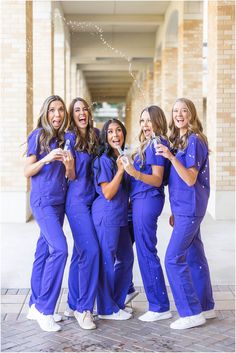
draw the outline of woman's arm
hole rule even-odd
[[[177,159],[170,151],[167,147],[161,144],[158,144],[157,150],[157,154],[161,155],[166,158],[169,159],[176,171],[180,177],[189,187],[193,186],[196,182],[198,174],[197,168],[193,167],[189,168],[185,168],[181,162],[177,160]]]
[[[37,174],[42,168],[46,163],[49,163],[55,160],[63,161],[63,153],[62,149],[58,148],[58,149],[53,150],[43,158],[37,162],[36,155],[32,155],[28,157],[27,157],[24,169],[24,176],[28,178],[33,176]]]
[[[70,180],[74,180],[76,176],[75,173],[75,164],[74,159],[70,151],[64,151],[65,155],[64,154],[63,162],[65,166],[66,170],[66,177]]]
[[[152,174],[150,175],[142,173],[141,172],[136,170],[132,164],[129,161],[127,157],[122,157],[121,159],[123,162],[127,173],[132,176],[136,179],[141,181],[152,186],[159,187],[161,186],[163,180],[164,168],[163,166],[152,165]]]
[[[117,163],[118,169],[111,182],[103,182],[100,184],[103,192],[104,196],[107,200],[111,200],[116,194],[119,188],[124,172],[124,167],[119,157],[117,160]]]

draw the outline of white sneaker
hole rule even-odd
[[[214,309],[212,309],[210,310],[204,311],[202,312],[206,320],[208,319],[212,319],[217,317],[216,313]]]
[[[31,312],[33,312],[33,314],[39,325],[43,331],[51,332],[55,332],[61,330],[61,326],[57,325],[53,318],[53,315],[45,315],[41,313],[36,309],[35,305],[34,303],[31,307]]]
[[[96,329],[96,326],[93,320],[93,316],[91,312],[89,311],[85,311],[81,313],[77,311],[74,311],[74,315],[79,324],[79,325],[82,329],[89,330]]]
[[[74,317],[75,315],[74,314],[74,310],[69,307],[69,305],[67,305],[66,310],[65,308],[64,315],[67,317]]]
[[[132,315],[124,310],[121,309],[117,312],[112,314],[106,315],[99,315],[97,316],[101,319],[112,320],[127,320],[131,318],[132,316]]]
[[[139,293],[138,291],[135,291],[131,293],[126,295],[125,301],[124,304],[126,305],[136,297]]]
[[[172,323],[171,322],[170,328],[175,329],[179,329],[179,330],[183,329],[187,329],[198,326],[203,325],[206,321],[206,320],[203,314],[201,312],[200,314],[191,316],[183,317],[179,318],[179,319]]]
[[[172,315],[170,311],[160,312],[147,311],[147,312],[138,318],[139,320],[147,322],[152,322],[161,320],[168,319],[172,317]]]
[[[52,332],[56,332],[61,330],[61,326],[57,324],[54,320],[52,315],[46,315],[40,314],[40,315],[37,319],[37,321],[39,325],[43,331]]]
[[[28,312],[28,313],[26,317],[28,318],[26,319],[33,320],[37,320],[36,316],[38,311],[37,312],[34,310],[38,310],[35,308],[35,304],[32,304],[31,308],[30,306]],[[56,313],[54,313],[53,316],[53,318],[55,322],[59,322],[62,321],[62,316]]]

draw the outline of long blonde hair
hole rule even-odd
[[[49,153],[50,151],[50,142],[52,138],[57,137],[58,139],[58,143],[59,147],[62,147],[64,143],[64,133],[68,123],[68,116],[65,104],[61,97],[57,95],[51,95],[45,100],[40,110],[40,111],[37,123],[36,129],[40,128],[42,130],[41,131],[38,142],[40,147],[40,153],[46,152]],[[59,101],[63,104],[64,110],[64,118],[63,122],[61,126],[58,130],[55,130],[50,124],[48,120],[48,112],[50,104],[55,101]]]
[[[140,120],[144,112],[148,112],[152,123],[152,127],[154,132],[156,136],[161,136],[165,139],[168,140],[167,135],[167,123],[165,115],[163,111],[160,107],[155,105],[151,105],[143,109],[140,115]],[[139,140],[140,144],[139,146],[132,156],[133,160],[136,155],[140,156],[139,157],[142,165],[143,165],[145,157],[145,151],[147,147],[151,141],[151,139],[146,139],[142,129],[141,130],[139,134]]]
[[[206,145],[208,148],[208,141],[206,136],[204,135],[203,130],[202,124],[197,114],[196,108],[193,102],[190,100],[186,98],[178,98],[175,102],[172,108],[172,117],[171,121],[169,125],[170,133],[169,139],[172,144],[172,146],[174,150],[179,149],[183,150],[187,148],[188,140],[189,136],[193,133],[197,135]],[[173,118],[173,111],[174,107],[177,102],[180,102],[185,104],[188,110],[190,116],[187,131],[181,138],[179,135],[179,130],[175,125]]]
[[[94,130],[93,126],[93,122],[92,115],[89,105],[84,99],[80,97],[77,97],[71,101],[69,108],[69,130],[74,132],[76,134],[76,138],[75,149],[82,152],[86,151],[90,154],[92,154],[96,153],[98,146],[98,139]],[[74,118],[74,106],[77,101],[81,101],[88,110],[88,123],[85,136],[83,136],[75,123]]]

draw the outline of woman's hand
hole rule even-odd
[[[119,156],[116,161],[117,166],[118,170],[119,171],[117,172],[124,173],[124,166],[121,159],[121,156]]]
[[[53,150],[45,156],[42,160],[45,164],[48,163],[49,163],[56,160],[63,162],[64,157],[64,153],[66,153],[60,148],[58,148]]]
[[[27,158],[25,163],[24,172],[25,177],[29,178],[35,175],[43,168],[45,164],[47,164],[56,160],[63,162],[63,157],[64,153],[62,149],[60,148],[52,150],[50,153],[49,153],[43,158],[41,160],[37,161],[36,155],[32,155],[28,157]]]
[[[136,177],[137,171],[133,166],[130,161],[128,157],[126,156],[123,156],[119,157],[121,161],[126,172],[130,175],[134,177]]]
[[[74,159],[70,151],[65,151],[64,149],[63,154],[63,164],[65,165],[66,171],[66,177],[70,180],[74,180],[75,178],[75,172]]]
[[[160,155],[170,160],[171,160],[175,157],[174,156],[170,151],[168,147],[162,144],[157,144],[156,148],[155,146],[156,154],[156,155]]]

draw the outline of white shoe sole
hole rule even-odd
[[[170,326],[171,329],[181,330],[188,329],[200,326],[206,323],[206,321],[204,317],[203,318],[203,319],[198,322],[192,323],[191,325],[191,323],[184,325],[181,326],[181,324],[179,327],[175,325],[175,322],[173,322]]]
[[[152,322],[164,320],[172,318],[172,316],[171,312],[166,313],[165,312],[161,313],[158,314],[161,314],[156,317],[151,318],[147,318],[143,317],[145,314],[141,316],[138,318],[140,321],[147,322]]]
[[[58,325],[56,325],[60,327],[51,328],[49,330],[48,328],[44,328],[44,326],[41,326],[39,322],[38,323],[39,325],[42,330],[46,332],[57,332],[61,330],[61,327]]]
[[[129,319],[133,316],[131,314],[126,312],[127,315],[125,317],[123,316],[118,315],[116,316],[112,314],[110,315],[98,315],[99,319],[107,320],[111,320],[124,321]]]

